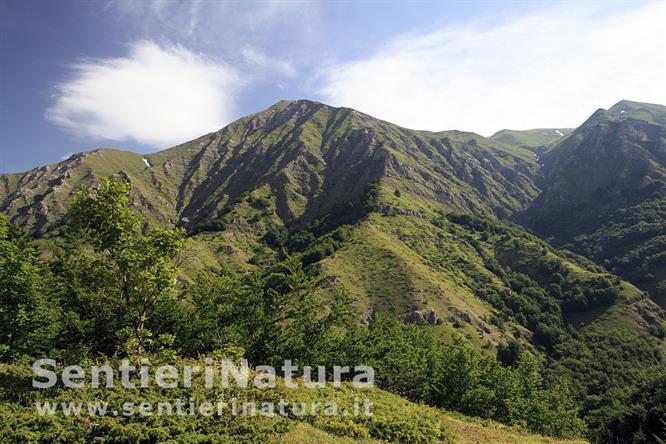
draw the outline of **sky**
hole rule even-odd
[[[666,1],[521,2],[517,1],[216,1],[130,0],[98,1],[0,0],[0,173],[19,172],[102,146],[147,153],[170,147],[219,129],[239,117],[262,110],[283,99],[312,99],[336,106],[347,106],[409,128],[437,131],[455,129],[476,132],[486,137],[503,128],[576,127],[598,108],[608,108],[623,99],[666,104]]]

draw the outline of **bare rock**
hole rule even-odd
[[[419,325],[429,324],[430,325],[435,325],[438,323],[439,317],[437,313],[434,309],[426,308],[428,309],[415,310],[407,314],[405,318],[405,322],[413,323]]]

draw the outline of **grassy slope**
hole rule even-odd
[[[491,139],[512,147],[518,147],[539,154],[541,153],[565,136],[569,135],[574,130],[569,128],[556,128],[552,129],[546,128],[523,130],[511,130],[507,129],[499,131],[491,136]]]
[[[609,109],[609,112],[622,116],[646,121],[655,124],[666,125],[666,107],[663,105],[638,102],[626,100],[622,100]]]
[[[130,152],[105,148],[89,152],[77,154],[62,162],[34,169],[24,173],[2,176],[3,182],[11,186],[0,187],[0,205],[13,223],[38,232],[42,232],[61,219],[67,209],[73,193],[81,187],[97,183],[100,178],[119,173],[130,180],[133,186],[135,206],[143,211],[151,223],[163,225],[172,222],[174,218],[172,198],[169,193],[153,183],[142,174],[148,169],[141,155]]]
[[[404,315],[411,311],[428,308],[436,310],[444,322],[438,326],[443,335],[456,331],[478,346],[494,345],[506,339],[488,320],[492,313],[492,307],[475,296],[464,284],[466,278],[462,268],[456,265],[468,260],[472,266],[479,266],[478,257],[474,257],[463,244],[454,240],[424,219],[406,216],[386,217],[374,214],[359,226],[351,243],[323,263],[325,273],[335,276],[338,282],[354,294],[361,302],[364,312],[377,311]],[[440,266],[436,262],[442,254],[452,259],[451,266]],[[445,250],[437,251],[437,245],[446,245]]]
[[[388,216],[373,214],[356,228],[353,239],[344,247],[323,261],[324,272],[336,277],[336,281],[357,296],[365,313],[375,310],[403,315],[413,310],[428,308],[435,309],[445,321],[437,328],[447,331],[457,331],[477,346],[495,345],[510,338],[512,331],[525,331],[515,324],[505,332],[500,332],[489,320],[495,310],[474,293],[474,281],[483,276],[501,287],[501,281],[487,268],[472,243],[474,239],[493,255],[493,239],[483,240],[479,234],[467,232],[450,226],[442,228],[433,225],[428,218],[404,215]],[[599,315],[585,313],[572,317],[572,323],[585,326],[594,320],[595,328],[610,329],[622,327],[643,330],[647,325],[638,313],[654,309],[635,287],[625,283],[623,293],[614,307],[600,311]],[[599,275],[550,252],[550,256],[563,262],[585,280]],[[523,264],[516,261],[516,268],[530,267],[532,259],[526,256]],[[534,238],[534,249],[549,248]]]
[[[152,386],[148,389],[136,390],[86,388],[70,390],[58,388],[46,392],[30,388],[31,371],[28,366],[0,364],[0,440],[7,442],[39,442],[43,440],[67,442],[132,442],[148,440],[152,442],[192,442],[198,440],[220,442],[275,442],[292,443],[321,442],[325,443],[378,442],[426,443],[431,442],[470,443],[570,443],[583,441],[565,441],[529,434],[488,421],[476,419],[409,402],[398,396],[376,389],[357,389],[346,383],[340,389],[329,386],[318,389],[286,389],[279,379],[277,388],[264,390],[218,387],[204,388],[202,375],[195,377],[191,390],[185,392],[181,389],[160,390]],[[41,417],[36,414],[34,402],[109,402],[109,411],[121,408],[122,403],[129,401],[138,404],[145,401],[156,403],[182,398],[216,403],[219,399],[228,401],[233,397],[238,403],[252,401],[258,403],[283,399],[289,402],[336,402],[340,413],[352,407],[355,399],[368,399],[372,404],[372,416],[324,416],[290,417],[232,416],[228,410],[221,416],[183,416],[115,417],[111,415],[103,417],[84,414],[79,417],[68,417],[62,414]],[[182,364],[203,365],[196,361],[188,361]]]
[[[434,309],[442,322],[435,327],[444,338],[455,332],[477,347],[493,351],[496,346],[517,336],[528,344],[531,333],[518,323],[510,322],[502,331],[490,320],[497,311],[479,295],[476,283],[481,277],[499,288],[505,288],[501,279],[488,269],[481,254],[497,257],[500,236],[488,238],[450,223],[443,227],[432,224],[436,214],[431,206],[406,191],[395,197],[391,180],[380,186],[379,211],[372,213],[353,227],[351,238],[331,256],[320,262],[324,274],[331,276],[331,281],[356,295],[360,312],[366,317],[376,311],[404,316],[415,310]],[[240,269],[251,269],[248,259],[260,264],[271,263],[277,255],[260,240],[268,226],[282,225],[280,219],[275,216],[274,199],[268,208],[258,210],[242,199],[223,218],[227,228],[222,232],[201,233],[191,238],[186,266],[189,275],[203,266],[229,266]],[[655,310],[634,286],[625,284],[622,294],[614,307],[569,315],[566,321],[576,327],[596,329],[602,332],[621,327],[626,328],[630,335],[644,332],[648,324],[643,314]],[[519,257],[512,259],[512,267],[529,272],[539,260],[542,250],[550,251],[547,256],[562,262],[585,280],[599,275],[593,265],[586,265],[581,259],[571,260],[553,251],[547,244],[517,228],[515,236],[527,244]],[[269,189],[252,192],[253,197],[270,197]]]
[[[455,413],[441,412],[440,416],[442,422],[450,432],[452,442],[456,444],[544,444],[548,443],[573,444],[582,444],[588,441],[557,439],[544,436],[524,433],[495,422],[466,417]],[[365,443],[375,443],[386,442],[372,439],[358,439],[338,436],[316,427],[308,423],[298,423],[288,432],[278,438],[277,442],[288,444],[309,444],[315,442],[338,444]]]

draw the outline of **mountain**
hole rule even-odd
[[[542,156],[541,178],[538,184],[542,191],[532,204],[518,219],[558,246],[563,246],[590,258],[647,290],[664,306],[666,302],[666,106],[621,101],[608,110],[600,109],[568,137],[562,140]]]
[[[411,195],[420,201],[413,207],[443,205],[452,209],[505,216],[525,208],[538,191],[531,183],[537,168],[529,153],[510,149],[475,134],[458,132],[433,133],[407,130],[347,108],[334,108],[310,101],[285,102],[279,103],[263,112],[241,119],[220,130],[179,146],[143,158],[134,154],[106,149],[76,155],[61,163],[32,170],[26,173],[0,176],[0,210],[8,214],[13,222],[41,233],[63,216],[63,205],[77,185],[90,183],[111,172],[121,171],[136,187],[138,205],[158,222],[182,223],[190,227],[217,216],[226,204],[242,194],[264,187],[276,200],[277,214],[284,222],[311,221],[331,210],[334,205],[357,200],[369,183],[383,179],[405,193],[405,203]]]
[[[659,121],[658,107],[626,103],[606,112],[602,110],[549,152],[540,168],[531,151],[470,133],[451,131],[437,133],[405,129],[348,108],[337,108],[306,100],[280,102],[264,111],[243,118],[215,132],[155,154],[142,156],[125,151],[103,149],[77,154],[62,162],[18,174],[0,175],[0,209],[15,223],[38,235],[56,236],[73,192],[110,174],[120,175],[132,184],[134,205],[155,226],[182,226],[191,234],[189,270],[226,263],[242,269],[274,263],[283,248],[304,256],[307,263],[317,264],[335,283],[354,293],[366,315],[378,310],[417,320],[429,311],[435,313],[442,331],[460,331],[470,342],[498,344],[512,337],[527,337],[537,331],[537,321],[519,313],[524,302],[507,305],[506,300],[517,285],[505,273],[530,276],[544,257],[550,259],[542,266],[577,271],[567,278],[590,290],[596,277],[604,277],[594,265],[567,257],[518,228],[498,226],[494,219],[527,217],[535,231],[550,237],[549,224],[539,224],[541,211],[563,211],[562,216],[577,234],[579,217],[569,220],[569,197],[558,198],[554,191],[580,189],[576,177],[589,177],[585,161],[573,155],[572,166],[584,171],[570,170],[567,161],[597,121],[629,122],[649,132],[658,125],[628,117],[638,115]],[[636,313],[641,330],[655,321],[643,317],[645,302],[634,302],[639,291],[628,285],[613,291],[613,300]],[[574,311],[566,289],[555,303],[562,306],[555,322],[562,327],[588,306],[584,295]],[[467,214],[487,218],[477,225],[446,218],[445,214]],[[531,275],[529,282],[543,291],[554,282]],[[615,179],[603,172],[613,171],[610,164],[599,168],[598,176],[610,183]],[[509,251],[519,249],[534,260],[531,266]],[[533,130],[542,132],[539,141],[551,140],[558,130]],[[500,331],[500,318],[516,329],[513,333]],[[585,205],[584,192],[575,194]],[[605,307],[614,305],[610,302],[596,302]],[[643,141],[644,134],[630,134]]]
[[[617,116],[637,120],[642,120],[652,124],[661,125],[666,125],[666,118],[663,105],[638,102],[626,100],[622,100],[609,109],[608,112]]]
[[[324,278],[329,293],[341,288],[354,295],[361,323],[376,313],[388,313],[411,323],[429,325],[442,340],[455,336],[491,355],[513,343],[530,351],[555,375],[568,381],[591,418],[603,409],[604,396],[633,384],[645,370],[659,364],[666,342],[661,334],[666,314],[637,287],[583,257],[557,248],[507,219],[519,220],[560,246],[593,229],[605,212],[647,205],[649,211],[661,214],[653,202],[662,198],[663,134],[658,107],[626,102],[619,108],[598,112],[573,133],[559,137],[538,163],[533,151],[555,141],[553,134],[525,134],[520,144],[458,131],[434,132],[408,130],[348,108],[336,108],[310,101],[282,101],[264,111],[242,118],[219,130],[173,148],[145,156],[108,148],[77,154],[60,163],[0,177],[0,211],[36,237],[58,238],[73,191],[111,174],[123,177],[132,184],[133,206],[145,215],[150,226],[183,227],[189,234],[182,282],[206,268],[265,269],[288,255],[298,257],[308,270]],[[592,258],[588,250],[571,248]]]
[[[104,148],[88,152],[75,154],[60,163],[36,168],[24,173],[0,175],[0,210],[10,216],[14,222],[34,233],[43,233],[64,216],[73,193],[82,186],[89,185],[96,182],[102,177],[118,173],[131,178],[134,185],[138,205],[152,218],[163,223],[170,222],[159,208],[166,205],[163,193],[151,183],[142,183],[150,178],[140,175],[147,167],[146,161],[140,155],[130,152]]]
[[[537,155],[539,155],[563,138],[571,133],[574,130],[570,128],[538,128],[540,129],[522,130],[514,130],[506,129],[498,131],[490,137],[493,140],[507,145],[519,147],[533,152]]]

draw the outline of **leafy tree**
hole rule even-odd
[[[184,321],[181,333],[183,351],[189,355],[206,354],[231,345],[250,350],[257,339],[258,332],[254,329],[255,323],[261,323],[264,316],[260,312],[261,286],[254,276],[243,279],[237,274],[230,271],[217,272],[207,271],[199,274],[194,282],[186,291],[187,298],[192,302],[191,316]]]
[[[601,442],[609,442],[659,443],[666,439],[666,371],[662,368],[637,387],[630,396],[628,402],[619,405],[616,410],[606,421],[598,438]]]
[[[5,216],[0,214],[0,360],[11,360],[26,356],[34,357],[43,355],[53,347],[61,330],[59,305],[52,300],[49,282],[50,278],[48,271],[38,259],[38,252],[21,233],[18,228],[10,224]]]
[[[356,362],[364,362],[374,367],[378,386],[413,400],[479,417],[489,418],[508,424],[526,424],[531,431],[557,436],[581,436],[585,430],[584,422],[577,417],[577,409],[566,384],[562,383],[554,384],[549,387],[543,381],[537,361],[527,353],[520,353],[514,366],[504,368],[495,357],[483,355],[457,338],[449,342],[443,342],[434,336],[430,327],[406,324],[394,318],[383,315],[374,315],[356,350]]]
[[[159,299],[174,290],[177,267],[175,261],[183,245],[183,231],[158,228],[144,234],[141,229],[141,216],[130,209],[130,185],[126,180],[109,177],[102,180],[98,187],[84,189],[75,196],[70,211],[72,229],[88,242],[92,249],[79,252],[90,257],[89,265],[103,281],[97,289],[107,305],[106,309],[118,312],[130,352],[142,352],[151,336],[145,325]]]
[[[228,271],[220,274],[209,272],[201,274],[190,290],[194,311],[193,327],[189,336],[187,349],[190,353],[210,351],[232,345],[243,348],[252,362],[279,363],[285,359],[291,359],[300,364],[339,365],[344,342],[355,327],[353,300],[347,292],[335,291],[328,299],[322,296],[322,279],[307,274],[297,257],[293,256],[280,263],[266,273],[240,277]]]
[[[392,317],[384,315],[375,315],[371,320],[369,327],[359,344],[359,348],[356,350],[357,360],[375,368],[376,382],[382,388],[409,398],[413,400],[423,400],[426,387],[436,354],[437,343],[427,330],[413,324],[406,324]]]

